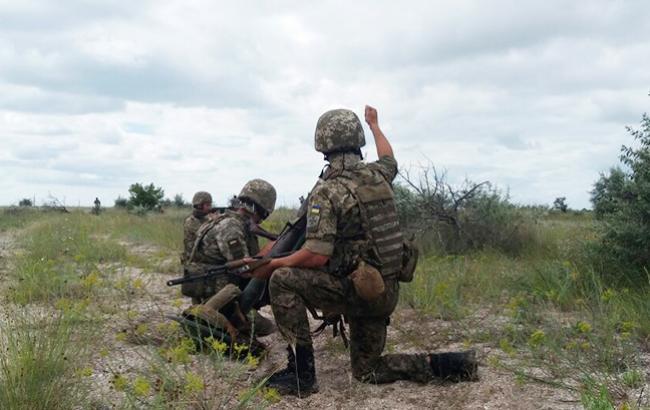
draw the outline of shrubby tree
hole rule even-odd
[[[128,204],[128,200],[127,199],[120,196],[118,196],[118,197],[114,202],[114,207],[117,208],[127,208]]]
[[[128,208],[142,208],[146,210],[152,210],[158,208],[164,196],[164,189],[154,186],[153,182],[148,185],[143,185],[139,183],[135,183],[130,186],[129,191],[130,196],[128,200]]]
[[[565,214],[568,210],[568,206],[566,203],[566,197],[559,197],[554,200],[553,205],[553,209],[561,212]]]
[[[416,231],[425,242],[429,242],[439,251],[446,253],[458,253],[485,248],[494,248],[510,254],[518,254],[533,239],[527,215],[509,202],[508,193],[504,194],[488,182],[476,183],[467,180],[459,186],[453,186],[447,182],[446,174],[439,172],[431,165],[423,168],[416,178],[412,178],[408,171],[403,171],[401,175],[407,186],[395,184],[395,197],[401,224],[407,231]]]
[[[173,205],[176,207],[180,208],[185,206],[186,204],[182,194],[176,194],[173,199]]]
[[[32,207],[33,205],[32,200],[28,198],[24,198],[19,201],[19,207]]]
[[[604,221],[604,232],[601,253],[610,258],[612,271],[623,271],[627,273],[624,278],[637,283],[647,283],[647,272],[650,267],[650,116],[643,114],[640,129],[626,128],[636,142],[635,146],[622,146],[620,158],[623,168],[613,168],[608,175],[604,175],[595,183],[591,198],[597,215]]]
[[[603,219],[605,216],[616,212],[620,207],[620,202],[626,194],[626,186],[629,182],[629,178],[619,166],[610,168],[609,174],[601,173],[599,180],[594,184],[594,188],[591,192],[591,201],[593,205],[594,213],[597,219]]]

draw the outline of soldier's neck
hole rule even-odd
[[[343,169],[350,168],[360,163],[361,159],[356,153],[341,153],[329,154],[328,159],[330,168],[335,169]]]

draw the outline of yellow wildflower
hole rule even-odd
[[[184,388],[187,393],[196,393],[202,391],[205,387],[203,379],[198,375],[189,371],[185,376],[186,382]]]
[[[128,381],[123,375],[119,374],[115,374],[113,378],[112,383],[114,387],[117,391],[124,391],[128,383]]]
[[[590,333],[592,329],[592,327],[589,323],[581,321],[579,321],[576,326],[577,330],[581,333],[587,334],[585,333]]]
[[[528,341],[529,345],[533,347],[536,347],[542,344],[545,340],[546,336],[543,330],[539,329],[538,329],[531,334]]]
[[[140,396],[144,396],[148,394],[150,390],[151,387],[149,381],[143,377],[142,376],[138,376],[134,381],[133,386],[133,390],[136,395]]]

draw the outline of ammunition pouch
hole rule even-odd
[[[401,282],[411,282],[416,268],[419,257],[419,250],[414,241],[414,236],[410,239],[406,239],[403,241],[402,252],[402,266],[397,278]]]
[[[372,302],[378,298],[385,290],[384,280],[379,270],[364,261],[361,261],[356,269],[349,276],[352,282],[357,295],[366,302]]]

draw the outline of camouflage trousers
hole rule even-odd
[[[280,331],[290,344],[307,345],[311,346],[312,342],[306,306],[332,313],[345,314],[348,320],[350,335],[350,353],[353,376],[361,381],[373,383],[389,383],[397,380],[430,381],[433,377],[427,355],[423,354],[393,354],[381,355],[385,346],[388,320],[396,305],[399,291],[398,281],[387,281],[385,293],[377,300],[371,303],[366,302],[357,296],[349,279],[336,277],[320,270],[297,268],[280,268],[273,273],[269,285],[272,308],[276,323]]]

